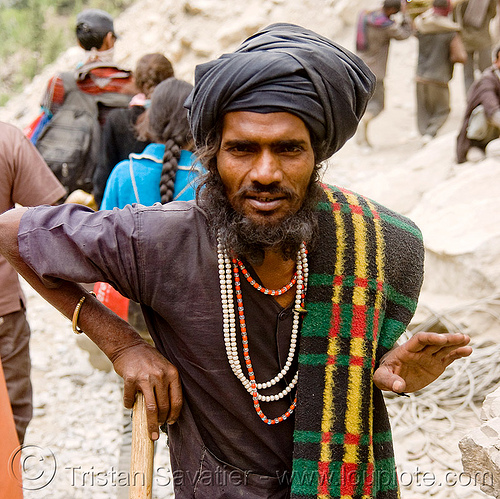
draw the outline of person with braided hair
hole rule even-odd
[[[141,154],[130,154],[129,158],[117,164],[113,170],[108,180],[100,209],[108,210],[117,207],[122,208],[128,204],[138,203],[148,206],[158,202],[164,204],[174,200],[188,201],[195,198],[196,180],[203,170],[200,165],[195,165],[195,156],[190,152],[193,142],[187,118],[187,111],[183,105],[193,86],[187,82],[173,78],[169,78],[158,85],[153,92],[150,106],[145,117],[136,127],[138,138],[151,141]]]
[[[156,86],[166,79],[174,76],[174,71],[171,62],[163,55],[159,53],[150,53],[141,57],[137,63],[134,73],[134,82],[139,93],[133,97],[128,108],[115,109],[110,112],[102,131],[101,144],[102,153],[93,176],[93,194],[95,202],[100,206],[108,178],[114,166],[118,163],[128,158],[129,154],[142,152],[151,140],[140,140],[134,127],[145,118],[145,111],[149,107],[151,96]]]

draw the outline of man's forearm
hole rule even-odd
[[[78,325],[87,335],[108,357],[113,363],[115,370],[124,380],[124,402],[126,407],[132,408],[136,391],[141,391],[145,398],[149,435],[154,440],[158,438],[158,424],[167,421],[172,424],[179,416],[182,405],[182,389],[177,369],[153,347],[143,340],[137,332],[126,322],[106,307],[77,283],[61,280],[52,287],[46,286],[34,271],[28,266],[19,253],[18,238],[19,225],[26,208],[9,211],[0,216],[0,252],[38,293],[68,318],[72,318],[75,308],[83,296],[85,297],[78,319]]]

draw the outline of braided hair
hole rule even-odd
[[[164,204],[173,200],[175,178],[182,149],[191,149],[193,142],[187,116],[187,111],[183,105],[193,86],[185,81],[170,78],[158,84],[153,93],[150,107],[147,113],[148,127],[148,136],[153,142],[165,144],[165,149],[160,185],[161,202]]]

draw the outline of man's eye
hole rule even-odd
[[[228,149],[230,152],[237,153],[247,153],[252,151],[252,150],[251,146],[242,144],[240,145],[235,145],[231,147]]]
[[[280,152],[283,153],[299,153],[303,150],[301,146],[295,145],[290,145],[286,146],[282,146]]]

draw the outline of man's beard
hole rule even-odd
[[[209,174],[199,195],[199,201],[200,205],[208,215],[208,225],[211,236],[218,239],[226,250],[245,259],[252,265],[259,265],[263,262],[266,249],[281,253],[284,260],[295,259],[301,243],[305,242],[311,247],[317,235],[318,227],[317,215],[314,209],[321,195],[322,191],[315,178],[311,179],[303,202],[298,211],[288,214],[278,221],[266,223],[264,215],[261,224],[247,217],[231,205],[227,197],[224,186],[218,174]],[[282,191],[280,187],[265,186],[259,190],[272,194],[281,193],[292,197],[296,195],[288,190]],[[253,192],[260,189],[252,187]]]

